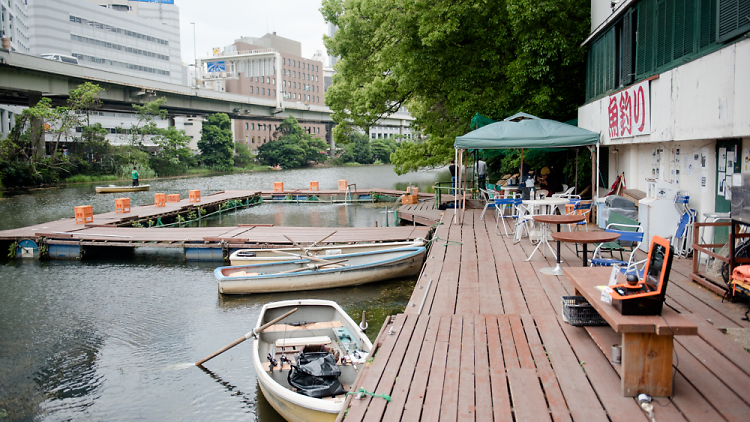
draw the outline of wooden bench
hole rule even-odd
[[[604,267],[569,268],[564,268],[564,273],[573,284],[576,294],[583,296],[607,322],[615,333],[620,335],[622,350],[621,366],[618,371],[621,377],[621,391],[623,396],[634,397],[641,393],[656,397],[664,397],[671,396],[673,391],[673,373],[672,360],[674,347],[673,342],[673,335],[697,335],[698,331],[697,326],[665,304],[661,316],[623,316],[610,304],[601,301],[601,291],[596,286],[607,285],[612,269]],[[594,339],[606,356],[610,357],[612,342],[598,341]],[[618,283],[626,281],[621,274]]]

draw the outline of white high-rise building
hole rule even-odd
[[[81,65],[171,83],[186,84],[187,75],[181,63],[179,20],[179,11],[173,0],[141,1],[115,0],[28,0],[31,40],[30,53],[35,55],[51,53],[63,54],[76,57]]]
[[[36,55],[56,54],[76,57],[80,66],[87,67],[170,83],[187,85],[187,68],[182,65],[180,47],[179,10],[172,0],[0,0],[3,46],[18,52]],[[133,114],[98,112],[94,119],[103,125],[110,133],[107,138],[112,144],[121,144],[127,140],[117,133],[116,127],[129,128],[136,121]],[[20,112],[24,107],[0,106],[0,123],[2,135],[6,137],[14,122],[14,115]],[[178,129],[182,128],[182,119],[177,118],[175,122]],[[157,126],[166,127],[168,121],[158,121]]]

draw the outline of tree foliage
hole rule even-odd
[[[233,159],[234,149],[233,135],[231,129],[231,122],[227,114],[221,113],[217,113],[209,116],[203,123],[202,135],[198,143],[198,147],[201,153],[200,158],[205,165],[212,168],[221,169],[231,169],[234,163]]]
[[[298,168],[303,166],[310,162],[324,162],[327,158],[326,153],[327,145],[322,139],[314,137],[302,128],[294,117],[290,116],[283,121],[272,136],[276,139],[260,146],[258,150],[258,158],[262,164],[272,166],[280,165],[283,168]]]
[[[405,142],[392,157],[397,173],[416,170],[420,167],[444,164],[453,154],[452,143],[456,137],[468,132],[470,119],[476,112],[499,120],[520,110],[543,117],[568,120],[574,114],[584,95],[584,49],[579,46],[589,31],[590,7],[587,2],[559,0],[503,0],[488,2],[461,0],[437,0],[429,2],[417,2],[401,0],[323,0],[321,11],[326,20],[338,26],[335,37],[324,37],[329,54],[339,56],[333,83],[326,95],[326,103],[333,111],[333,119],[343,126],[357,126],[367,131],[377,119],[405,104],[415,119],[414,125],[429,138],[422,142]]]

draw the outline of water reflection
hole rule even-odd
[[[216,264],[184,262],[181,250],[137,249],[129,258],[88,261],[0,261],[0,419],[19,420],[229,420],[280,420],[258,389],[251,358],[251,342],[246,342],[207,362],[208,374],[192,364],[253,329],[262,305],[270,301],[300,298],[317,298],[335,300],[357,321],[363,309],[368,311],[370,339],[375,337],[386,315],[404,311],[414,286],[414,278],[340,289],[247,296],[220,296],[212,272]],[[388,166],[376,167],[306,170],[159,181],[151,183],[158,191],[186,194],[187,190],[208,185],[211,190],[230,189],[267,188],[282,175],[288,187],[304,187],[310,179],[320,181],[321,189],[336,187],[336,180],[345,178],[361,186],[404,187],[410,180],[424,187],[440,176],[431,171],[398,178]],[[385,205],[287,204],[266,204],[202,223],[228,226],[248,222],[304,226],[372,226],[385,224]],[[0,201],[0,228],[20,227],[70,216],[73,206],[89,203],[99,212],[112,210],[114,195],[94,195],[92,186],[43,190],[20,195],[10,195]],[[137,204],[153,200],[153,191],[134,195]]]

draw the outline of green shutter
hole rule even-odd
[[[632,10],[625,14],[623,19],[622,30],[622,56],[621,79],[623,85],[627,85],[633,83],[633,54],[632,47],[633,25],[632,18],[633,12]]]
[[[654,56],[653,52],[654,48],[654,8],[655,0],[644,0],[637,5],[637,25],[636,48],[636,64],[635,69],[637,77],[647,74],[653,71],[654,66],[653,64]]]
[[[674,0],[674,31],[673,54],[672,59],[677,59],[693,52],[695,21],[694,23],[695,9],[695,5],[694,0]]]
[[[607,33],[605,37],[606,40],[604,52],[605,68],[605,86],[604,88],[605,92],[615,88],[615,62],[616,42],[615,27],[613,26]]]
[[[704,48],[711,44],[713,44],[716,39],[717,7],[717,0],[701,0],[700,6],[699,29],[700,33],[699,38],[699,48]]]
[[[729,40],[750,30],[750,0],[718,0],[718,21],[717,40],[721,42]]]

